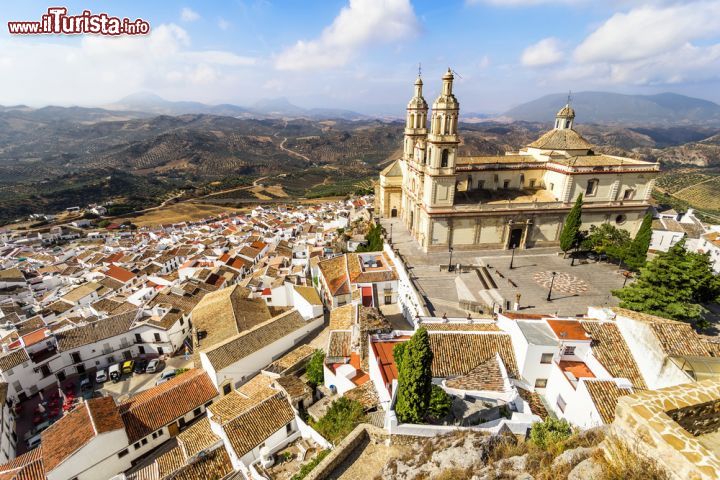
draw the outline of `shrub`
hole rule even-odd
[[[330,452],[330,450],[323,450],[316,455],[311,461],[302,465],[298,473],[292,476],[290,480],[301,480],[307,476]]]
[[[324,350],[317,349],[312,356],[307,366],[306,370],[308,382],[313,388],[319,385],[323,384],[324,378],[324,368],[323,370],[325,355]]]
[[[339,443],[345,437],[365,418],[363,406],[359,402],[342,397],[334,401],[324,416],[317,422],[312,425],[321,435],[329,441],[335,444]]]
[[[552,452],[562,449],[562,443],[572,435],[573,431],[571,426],[566,420],[549,417],[544,421],[533,424],[530,434],[530,439],[532,443],[541,449]]]
[[[438,419],[444,418],[448,413],[452,405],[452,397],[445,392],[442,388],[434,384],[431,389],[430,402],[429,401],[428,415],[433,418]]]

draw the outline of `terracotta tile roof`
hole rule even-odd
[[[144,391],[121,404],[119,408],[130,442],[133,443],[186,414],[214,399],[218,394],[216,389],[206,372],[196,369],[192,369],[160,385]]]
[[[429,338],[434,357],[432,364],[433,377],[449,377],[466,374],[482,363],[493,357],[498,352],[510,377],[517,377],[518,371],[510,336],[506,334],[484,333],[470,333],[466,334],[454,333],[430,333]]]
[[[278,316],[274,317],[215,346],[205,350],[208,359],[217,372],[259,350],[306,326],[306,322],[297,310],[291,310]]]
[[[612,423],[615,417],[615,410],[619,397],[632,394],[632,390],[618,387],[614,381],[610,380],[585,380],[584,382],[590,396],[604,423],[608,424]]]
[[[583,378],[593,378],[596,376],[594,374],[584,362],[574,361],[562,360],[557,364],[563,373],[569,373],[573,375],[576,379]]]
[[[329,330],[350,330],[355,322],[356,307],[357,306],[351,303],[333,309],[330,311],[329,326]]]
[[[16,367],[24,362],[29,361],[29,357],[26,351],[22,347],[15,350],[0,356],[0,371],[6,371]]]
[[[211,405],[209,409],[212,415],[212,421],[222,425],[229,422],[256,405],[263,400],[277,394],[277,391],[268,388],[252,396],[245,395],[237,391],[233,391],[229,394],[223,397]]]
[[[264,369],[266,371],[279,374],[283,374],[298,369],[303,366],[315,352],[315,348],[309,345],[304,344],[286,354],[273,362]]]
[[[229,456],[225,448],[217,448],[199,460],[186,466],[172,476],[172,480],[196,480],[219,479],[226,478],[226,476],[233,472],[233,467]]]
[[[26,334],[21,337],[25,346],[28,347],[36,344],[45,340],[46,336],[47,329],[44,327],[33,332]]]
[[[349,279],[351,283],[373,283],[391,281],[398,279],[393,263],[387,255],[383,252],[375,252],[373,253],[363,254],[351,253],[347,254],[347,266]],[[382,266],[363,269],[360,260],[363,255],[374,255]]]
[[[209,418],[205,417],[178,435],[176,439],[178,443],[184,450],[186,457],[192,457],[202,450],[206,450],[222,440],[211,430]]]
[[[505,383],[500,366],[496,357],[492,357],[476,367],[466,374],[445,381],[445,383],[448,387],[462,390],[477,391],[492,391],[503,392],[506,390]]]
[[[43,321],[41,316],[37,315],[27,320],[22,322],[15,325],[18,331],[18,335],[24,335],[31,332],[46,326],[45,322]]]
[[[466,323],[449,323],[427,322],[422,322],[422,326],[429,332],[450,332],[454,331],[459,332],[465,331],[466,332],[478,332],[482,331],[495,332],[501,332],[502,330],[494,323],[474,323],[470,324]]]
[[[614,322],[583,321],[582,326],[592,338],[591,349],[594,356],[613,377],[628,379],[637,389],[646,389],[647,386],[636,362],[628,346],[618,328]]]
[[[263,401],[224,425],[223,428],[236,454],[241,457],[263,442],[278,430],[282,428],[294,419],[295,413],[283,394],[277,394]]]
[[[124,428],[117,409],[112,397],[103,397],[86,401],[80,406],[66,415],[42,433],[43,466],[48,472],[53,470],[94,438],[97,434]]]
[[[287,375],[277,378],[275,381],[280,388],[287,394],[291,401],[296,401],[312,394],[312,390],[310,387],[297,377],[293,375]]]
[[[163,479],[169,477],[170,475],[184,467],[187,459],[181,447],[176,447],[161,455],[156,459],[158,478]]]
[[[350,331],[341,331],[331,331],[329,337],[327,353],[327,358],[334,358],[349,357],[351,352],[351,340],[352,336]]]
[[[130,271],[122,267],[118,266],[114,264],[110,264],[105,271],[105,275],[121,282],[126,283],[134,279],[136,275]]]
[[[344,254],[330,259],[319,262],[318,265],[320,272],[324,277],[332,296],[350,294],[350,288],[346,265],[346,258]]]
[[[551,314],[540,314],[530,313],[508,312],[502,312],[501,315],[506,317],[510,319],[521,320],[539,320],[547,318],[551,318],[554,316]]]
[[[70,350],[105,339],[124,334],[127,334],[135,319],[138,310],[133,310],[103,319],[90,322],[85,325],[78,326],[55,334],[58,345],[60,351],[66,351]]]
[[[95,282],[89,282],[78,287],[72,290],[66,294],[61,297],[64,300],[73,304],[77,303],[82,299],[94,292],[99,291],[102,287],[99,283]]]
[[[578,133],[574,130],[570,129],[554,129],[547,132],[533,142],[528,145],[528,147],[549,150],[588,150],[594,147]]]
[[[557,337],[561,340],[590,340],[585,330],[580,322],[576,320],[554,320],[548,319],[546,321]]]
[[[357,401],[364,407],[366,411],[373,409],[379,405],[379,398],[373,382],[371,381],[367,381],[361,385],[346,392],[343,396],[349,399]]]
[[[294,286],[295,291],[302,297],[312,305],[322,305],[322,301],[317,291],[314,287],[304,286]]]
[[[41,446],[13,459],[7,463],[0,465],[0,480],[46,480],[45,469],[43,465],[42,448]]]
[[[664,322],[662,323],[651,323],[650,327],[667,355],[690,356],[700,356],[709,357],[710,354],[699,336],[690,324],[675,322]]]
[[[249,290],[245,288],[235,285],[206,294],[192,311],[192,321],[197,330],[203,330],[207,332],[207,337],[201,341],[201,349],[209,348],[270,319],[271,316],[265,300],[248,298]]]
[[[548,413],[545,407],[539,394],[535,392],[531,392],[520,387],[517,387],[517,391],[521,398],[529,404],[532,413],[539,416],[544,420],[548,417]]]
[[[271,387],[273,378],[267,375],[262,374],[258,374],[239,387],[237,387],[237,391],[244,396],[254,398],[267,398],[276,392]]]

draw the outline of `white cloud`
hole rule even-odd
[[[343,66],[363,48],[376,43],[390,43],[410,37],[418,31],[418,22],[409,0],[350,0],[349,5],[343,8],[330,25],[324,29],[318,38],[310,41],[299,41],[293,46],[280,53],[275,60],[275,67],[281,70],[300,70]]]
[[[589,0],[466,0],[467,5],[486,4],[503,7],[512,7],[531,6],[549,4],[564,4],[568,5],[585,3]]]
[[[559,78],[591,81],[597,84],[656,85],[703,81],[720,78],[720,1],[696,1],[691,3],[658,5],[643,5],[612,16],[585,38],[573,51],[574,62],[557,73]]]
[[[669,49],[677,48],[694,39],[716,36],[720,28],[720,1],[700,2],[662,7],[644,6],[622,13],[615,14],[589,36],[576,48],[574,55],[577,60],[582,62],[639,60],[665,52]]]
[[[197,20],[201,17],[200,16],[197,12],[188,7],[184,7],[181,11],[181,19],[186,22],[192,22]]]
[[[248,70],[247,66],[256,64],[255,58],[241,56],[227,51],[200,51],[191,49],[191,40],[185,29],[173,24],[163,24],[154,28],[149,36],[117,37],[85,36],[75,43],[62,38],[54,42],[29,42],[21,37],[0,40],[0,103],[67,104],[91,105],[112,102],[125,95],[146,90],[164,94],[170,90],[196,98],[197,86],[215,87]],[[216,91],[211,88],[203,88],[202,91]]]
[[[526,66],[533,67],[542,67],[556,64],[562,61],[564,55],[560,49],[558,40],[551,37],[542,40],[526,48],[521,55],[521,63]]]
[[[490,66],[491,62],[489,57],[488,55],[484,55],[480,60],[478,63],[478,66],[480,69],[484,69]]]
[[[230,23],[226,20],[223,18],[219,18],[217,23],[218,27],[219,28],[224,31],[228,29],[230,27]]]

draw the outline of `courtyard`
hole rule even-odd
[[[434,316],[464,316],[477,313],[463,307],[470,305],[484,305],[487,312],[495,306],[512,309],[519,295],[519,311],[530,313],[543,313],[570,316],[586,314],[588,306],[617,306],[618,300],[612,296],[611,291],[622,287],[625,278],[616,265],[576,259],[573,267],[570,258],[564,258],[557,248],[537,248],[515,251],[514,259],[510,250],[455,251],[451,252],[440,252],[424,253],[398,218],[380,220],[387,233],[386,238],[403,259],[410,275]],[[450,261],[454,265],[473,266],[461,271],[447,271]],[[552,283],[552,291],[549,302],[548,297]]]

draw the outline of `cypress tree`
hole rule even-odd
[[[652,214],[646,214],[640,227],[634,239],[629,246],[625,259],[625,265],[632,271],[638,271],[645,265],[652,234]]]
[[[420,327],[406,344],[403,354],[403,359],[399,370],[398,387],[398,392],[395,410],[400,422],[407,423],[416,423],[421,422],[425,419],[430,403],[432,384],[432,376],[431,367],[433,356],[429,341],[429,337],[426,328]]]
[[[573,206],[565,220],[560,236],[560,247],[563,252],[567,253],[577,242],[582,221],[581,217],[583,202],[582,192],[577,198]]]

